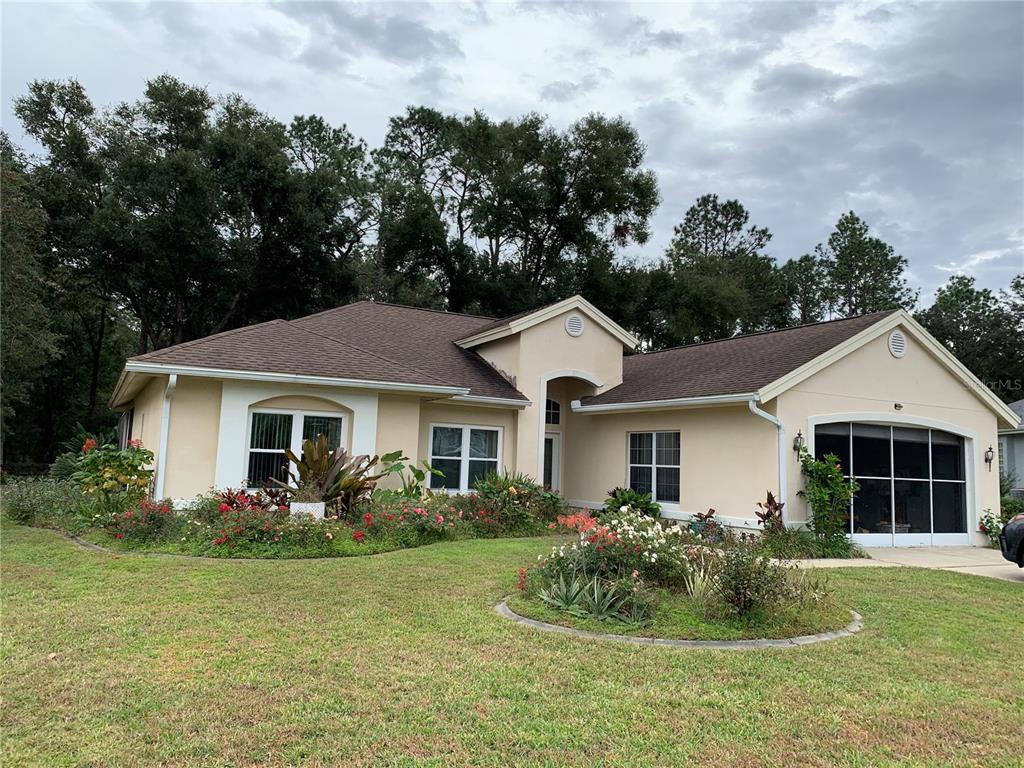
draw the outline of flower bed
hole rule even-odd
[[[681,639],[733,639],[790,637],[840,628],[849,622],[849,612],[835,604],[825,581],[816,575],[781,564],[764,555],[754,542],[733,538],[716,529],[711,541],[680,527],[664,525],[627,505],[599,520],[586,514],[559,517],[555,527],[576,536],[518,572],[516,593],[509,601],[509,608],[526,617],[592,631]]]
[[[357,556],[457,539],[537,535],[547,532],[547,515],[559,501],[545,492],[543,504],[538,503],[535,491],[522,483],[500,491],[454,495],[428,493],[418,499],[408,499],[393,491],[379,491],[347,513],[335,508],[324,520],[292,516],[285,494],[269,491],[229,490],[196,498],[188,509],[174,510],[169,500],[153,500],[135,495],[129,498],[105,497],[102,502],[82,493],[73,483],[39,479],[18,481],[4,485],[4,513],[17,522],[63,530],[111,548],[217,557],[297,558]]]

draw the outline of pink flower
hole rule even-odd
[[[133,448],[142,448],[142,441],[140,437],[136,439],[130,440],[127,443],[128,447]]]
[[[440,514],[436,514],[436,519],[438,524],[443,524],[444,521],[444,517]]]

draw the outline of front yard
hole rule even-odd
[[[916,569],[841,569],[828,572],[839,601],[863,613],[866,628],[857,636],[804,648],[744,652],[647,648],[553,636],[511,623],[492,612],[493,603],[514,589],[517,568],[551,546],[543,539],[468,540],[366,557],[316,561],[210,561],[89,553],[55,533],[5,524],[2,533],[3,661],[2,762],[6,765],[608,765],[1009,765],[1021,760],[1018,734],[1024,718],[1024,680],[1019,672],[1019,652],[1024,642],[1021,586],[985,578]]]

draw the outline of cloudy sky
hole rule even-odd
[[[203,3],[2,4],[2,124],[17,142],[24,137],[11,112],[11,102],[32,78],[78,78],[99,105],[138,98],[146,79],[166,71],[217,93],[238,91],[283,121],[298,113],[319,113],[378,145],[389,117],[416,103],[462,114],[476,108],[500,118],[538,110],[562,127],[590,111],[624,115],[638,128],[662,188],[653,241],[630,254],[655,260],[670,239],[673,225],[697,196],[708,191],[743,201],[755,222],[775,233],[770,252],[781,261],[800,255],[825,238],[841,212],[853,209],[910,261],[911,278],[927,304],[936,287],[957,271],[973,275],[986,287],[1003,288],[1024,263],[1024,3],[821,4],[436,4]]]

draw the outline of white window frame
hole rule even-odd
[[[266,407],[255,407],[249,409],[245,439],[244,467],[247,474],[249,467],[249,457],[252,452],[265,453],[283,453],[285,449],[251,449],[253,414],[292,415],[292,422],[289,449],[297,456],[301,456],[303,439],[302,434],[305,416],[325,417],[341,419],[341,432],[340,447],[348,450],[347,430],[348,426],[346,414],[342,412]],[[251,478],[246,478],[250,490],[259,487],[251,484]]]
[[[682,491],[682,435],[680,429],[663,429],[661,430],[637,430],[627,432],[626,450],[627,454],[627,467],[625,487],[631,489],[631,471],[633,467],[651,468],[651,500],[663,506],[677,509],[681,505]],[[678,434],[680,441],[680,463],[675,465],[665,465],[657,463],[657,434]],[[678,500],[662,500],[657,497],[657,468],[675,469],[679,470]],[[645,434],[652,435],[652,464],[634,464],[631,460],[631,436]]]
[[[427,452],[428,457],[427,461],[433,466],[435,458],[453,460],[457,458],[460,462],[460,474],[458,488],[431,488],[431,492],[448,492],[449,494],[464,493],[472,490],[468,485],[469,471],[470,430],[484,430],[497,432],[498,436],[497,445],[497,462],[496,471],[501,473],[503,466],[503,440],[504,436],[503,427],[494,425],[445,423],[437,422],[429,424]],[[433,432],[435,428],[454,428],[463,430],[460,457],[433,456]]]
[[[561,426],[561,404],[559,401],[552,398],[546,398],[545,403],[545,426]],[[550,421],[549,416],[553,413],[556,419],[555,421]],[[551,407],[553,404],[554,408]]]

